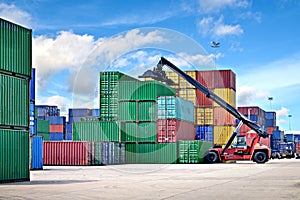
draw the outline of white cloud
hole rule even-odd
[[[217,20],[216,21],[211,17],[207,17],[202,19],[198,24],[198,28],[199,32],[205,36],[211,35],[210,36],[219,38],[222,37],[230,35],[242,35],[244,31],[243,30],[239,24],[235,25],[232,25],[224,24],[224,17],[222,16]]]
[[[276,110],[276,116],[279,117],[287,117],[289,113],[289,109],[288,109],[284,107],[283,106],[280,110]]]
[[[68,110],[70,104],[70,100],[67,98],[62,96],[56,95],[55,96],[40,98],[41,99],[37,99],[36,105],[54,105],[58,107],[61,111],[61,112],[66,113]]]
[[[256,87],[250,86],[242,86],[238,88],[237,93],[237,102],[238,106],[243,106],[256,105],[256,103],[258,100],[265,99],[269,96],[269,92],[262,90],[257,89]]]
[[[30,28],[32,19],[29,13],[26,12],[20,9],[13,4],[10,4],[0,3],[0,17],[7,20],[23,26]]]
[[[245,8],[249,6],[249,4],[247,0],[199,0],[200,10],[198,10],[202,13],[217,13],[221,11],[222,9],[227,8]]]
[[[254,12],[254,13],[250,11],[246,11],[248,12],[242,12],[244,13],[240,14],[240,18],[243,19],[252,19],[258,23],[261,23],[262,19],[262,13],[260,12]]]

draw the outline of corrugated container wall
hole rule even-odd
[[[214,93],[224,100],[229,104],[234,107],[236,107],[236,94],[235,90],[234,90],[230,88],[217,88],[213,90]],[[214,102],[214,106],[220,106],[215,102]]]
[[[227,144],[227,142],[235,129],[235,127],[233,126],[214,126],[214,144],[223,145]]]
[[[94,122],[77,122],[73,123],[73,140],[76,141],[108,141],[119,142],[120,138],[120,132],[118,122],[106,122],[96,121]]]
[[[0,182],[21,181],[19,180],[25,181],[29,181],[30,177],[29,166],[29,135],[28,131],[12,130],[4,129],[0,129],[0,161],[1,165],[0,170]]]
[[[30,126],[29,128],[30,132],[29,130],[30,135],[35,135],[37,131],[36,123],[35,114],[35,109],[34,111],[35,107],[34,102],[30,102]]]
[[[32,31],[28,29],[7,21],[0,18],[0,70],[2,73],[6,73],[10,75],[23,76],[27,77],[31,77],[32,55]]]
[[[43,169],[43,138],[40,136],[33,136],[35,137],[31,137],[31,169]]]
[[[213,82],[214,80],[214,88],[225,88],[234,89],[232,90],[236,91],[236,77],[235,73],[234,73],[230,70],[215,70],[214,73]]]
[[[205,125],[207,126],[197,126],[196,129],[196,140],[206,141],[209,142],[213,142],[213,126]]]
[[[30,81],[30,100],[31,102],[35,102],[35,95],[36,97],[35,91],[36,75],[36,71],[34,67],[32,70],[32,77]]]
[[[1,89],[0,94],[1,94],[0,103],[0,125],[6,126],[23,127],[29,127],[29,81],[24,79],[8,76],[0,74],[0,85]]]
[[[198,125],[213,125],[214,123],[214,115],[213,115],[214,113],[213,108],[206,108],[198,107],[200,108],[195,108],[195,124]]]

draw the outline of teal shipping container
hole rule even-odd
[[[43,169],[43,140],[42,136],[33,136],[35,137],[31,137],[31,170],[36,170]]]
[[[9,75],[22,77],[29,78],[31,77],[32,55],[32,32],[31,30],[18,25],[0,18],[0,73],[4,73]]]
[[[102,121],[89,121],[85,122],[74,122],[73,125],[73,140],[76,141],[104,141],[119,142],[120,140],[120,131],[119,127],[118,122]]]
[[[0,94],[1,98],[0,99],[0,126],[19,127],[29,128],[29,104],[30,106],[29,97],[29,81],[24,79],[19,78],[0,74],[0,89],[1,87]]]
[[[191,102],[186,100],[179,97],[169,96],[162,96],[157,98],[157,107],[158,119],[177,119],[189,122],[194,123],[194,104]]]
[[[30,181],[29,160],[29,132],[27,131],[16,130],[6,129],[0,129],[0,182],[24,181]]]

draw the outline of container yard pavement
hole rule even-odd
[[[258,199],[300,199],[300,160],[292,159],[285,159],[283,160],[272,160],[265,164],[258,164],[246,161],[234,163],[220,164],[188,164],[158,165],[154,164],[150,165],[132,165],[73,167],[60,167],[56,166],[46,167],[40,171],[31,171],[31,182],[24,182],[0,184],[0,199],[111,199]]]

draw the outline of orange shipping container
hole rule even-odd
[[[50,125],[50,132],[63,133],[65,132],[64,129],[65,126],[62,124],[58,125]]]
[[[235,117],[223,108],[221,107],[215,107],[213,108],[214,112],[214,115],[213,113],[214,119],[214,125],[233,125],[231,126],[235,125],[235,121],[236,121]]]
[[[272,134],[275,129],[275,127],[267,127],[267,130],[266,130],[268,134],[272,135]]]

